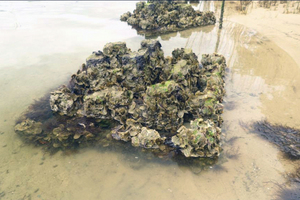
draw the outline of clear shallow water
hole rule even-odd
[[[172,49],[184,47],[192,48],[200,60],[202,54],[217,51],[227,58],[228,72],[226,79],[226,95],[223,127],[225,135],[223,155],[216,164],[203,171],[196,166],[159,158],[132,148],[121,150],[110,147],[99,147],[82,149],[77,152],[59,152],[53,155],[23,143],[13,130],[15,120],[34,100],[41,97],[51,90],[66,82],[91,52],[102,48],[108,42],[125,41],[130,49],[137,50],[144,37],[137,35],[136,31],[125,23],[119,21],[119,15],[135,7],[135,2],[1,2],[0,22],[0,92],[0,195],[0,199],[138,199],[271,199],[278,188],[274,183],[285,184],[283,173],[292,167],[276,148],[256,135],[248,133],[240,126],[240,122],[246,123],[266,117],[272,113],[273,117],[281,118],[286,120],[298,110],[289,109],[296,106],[298,102],[284,97],[296,95],[299,72],[299,68],[289,55],[265,37],[252,30],[226,20],[221,32],[214,26],[186,30],[157,37],[161,42],[165,55],[171,55]],[[282,105],[289,105],[285,115],[277,114]],[[219,5],[213,6],[209,1],[203,8],[219,10]],[[232,138],[236,138],[234,142],[227,142]],[[296,125],[299,120],[293,119]]]

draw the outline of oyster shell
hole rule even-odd
[[[33,120],[27,119],[23,121],[15,126],[15,132],[19,134],[20,135],[24,136],[30,140],[35,140],[39,139],[39,134],[41,134],[43,130],[42,129],[42,124],[41,122],[37,122]]]
[[[159,133],[155,130],[151,129],[147,129],[146,127],[142,127],[141,132],[139,133],[135,136],[131,138],[132,145],[138,147],[138,146],[146,148],[159,148],[159,145],[163,144],[165,140],[165,138],[161,137]]]

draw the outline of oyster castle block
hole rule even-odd
[[[109,138],[129,142],[134,146],[163,152],[174,151],[187,157],[217,157],[221,150],[221,131],[223,107],[222,103],[225,92],[224,87],[224,80],[226,64],[224,56],[217,54],[204,54],[200,63],[191,49],[176,49],[172,52],[172,56],[165,57],[159,41],[155,40],[143,40],[139,51],[133,51],[127,47],[125,42],[107,43],[102,51],[94,52],[76,73],[72,75],[68,85],[52,92],[47,104],[51,113],[48,118],[39,117],[39,113],[35,114],[25,114],[18,122],[15,127],[15,131],[25,139],[32,142],[46,145],[56,148],[65,148],[80,144],[99,141]],[[49,129],[49,118],[52,124]]]
[[[216,18],[213,12],[208,11],[208,12],[195,11],[191,5],[183,3],[179,3],[172,1],[149,1],[148,3],[144,2],[139,2],[136,4],[136,8],[133,13],[129,12],[123,14],[120,18],[121,21],[125,21],[134,28],[135,28],[141,33],[148,33],[146,32],[155,33],[164,33],[177,31],[182,30],[189,28],[210,25],[214,25],[216,22]]]

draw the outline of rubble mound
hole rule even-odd
[[[15,131],[26,140],[48,145],[55,148],[63,148],[71,146],[101,140],[108,140],[107,132],[113,139],[131,142],[132,146],[158,150],[163,152],[170,151],[180,152],[187,157],[217,157],[222,149],[220,140],[223,108],[222,103],[225,92],[224,87],[224,80],[226,64],[223,56],[218,54],[204,55],[200,64],[196,55],[189,49],[175,49],[172,53],[172,57],[165,57],[158,40],[144,40],[141,44],[141,48],[135,52],[128,48],[125,43],[119,42],[106,44],[103,51],[94,52],[76,73],[72,75],[68,86],[61,86],[58,90],[51,92],[45,111],[27,112],[16,124]],[[35,107],[40,109],[41,105]]]
[[[130,25],[137,29],[141,32],[146,32],[150,31],[153,33],[161,33],[172,32],[182,30],[189,28],[209,25],[213,25],[217,22],[213,12],[207,12],[195,11],[191,5],[189,4],[172,1],[148,1],[148,3],[144,2],[139,2],[136,4],[136,8],[133,13],[129,12],[129,11],[120,16],[120,20],[125,21]]]

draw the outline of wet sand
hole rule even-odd
[[[260,96],[262,100],[267,106],[263,108],[263,113],[273,122],[299,128],[300,126],[300,109],[299,105],[300,101],[300,95],[297,89],[300,85],[300,47],[300,14],[296,7],[300,4],[296,1],[282,4],[278,3],[268,8],[260,7],[258,2],[253,2],[247,6],[246,14],[233,14],[227,17],[227,20],[233,22],[241,24],[257,31],[266,38],[272,41],[276,46],[270,48],[269,51],[277,52],[278,47],[287,53],[290,58],[284,58],[284,55],[278,53],[278,56],[271,58],[265,58],[265,65],[276,66],[276,67],[261,68],[257,70],[257,75],[263,76],[268,84],[282,86],[282,89],[276,90],[270,98],[265,95]]]
[[[186,165],[170,160],[164,160],[132,148],[122,151],[109,147],[82,148],[77,152],[58,152],[52,155],[38,147],[25,144],[13,131],[14,122],[32,102],[68,80],[71,74],[77,70],[91,52],[103,48],[105,43],[115,41],[125,41],[130,48],[136,50],[144,38],[139,35],[125,23],[119,21],[119,15],[134,8],[134,2],[75,2],[1,2],[0,19],[11,19],[0,22],[0,57],[2,62],[0,68],[0,153],[1,157],[0,168],[0,199],[135,199],[212,199],[216,200],[233,199],[272,199],[278,189],[277,184],[286,184],[284,174],[293,169],[294,164],[286,160],[276,147],[254,134],[248,133],[240,124],[264,118],[285,123],[292,126],[300,126],[297,113],[299,106],[291,98],[298,99],[297,92],[300,88],[299,83],[299,62],[285,49],[289,45],[281,46],[268,33],[250,26],[244,26],[242,21],[244,16],[229,14],[226,18],[223,29],[220,33],[216,26],[191,29],[158,37],[166,55],[170,55],[174,48],[183,47],[191,48],[201,59],[201,54],[217,51],[226,57],[228,68],[223,129],[225,134],[224,151],[217,164],[203,171],[192,165]],[[218,10],[220,4],[208,2],[198,7]],[[254,8],[252,12],[262,9]],[[290,30],[286,27],[285,32]]]

